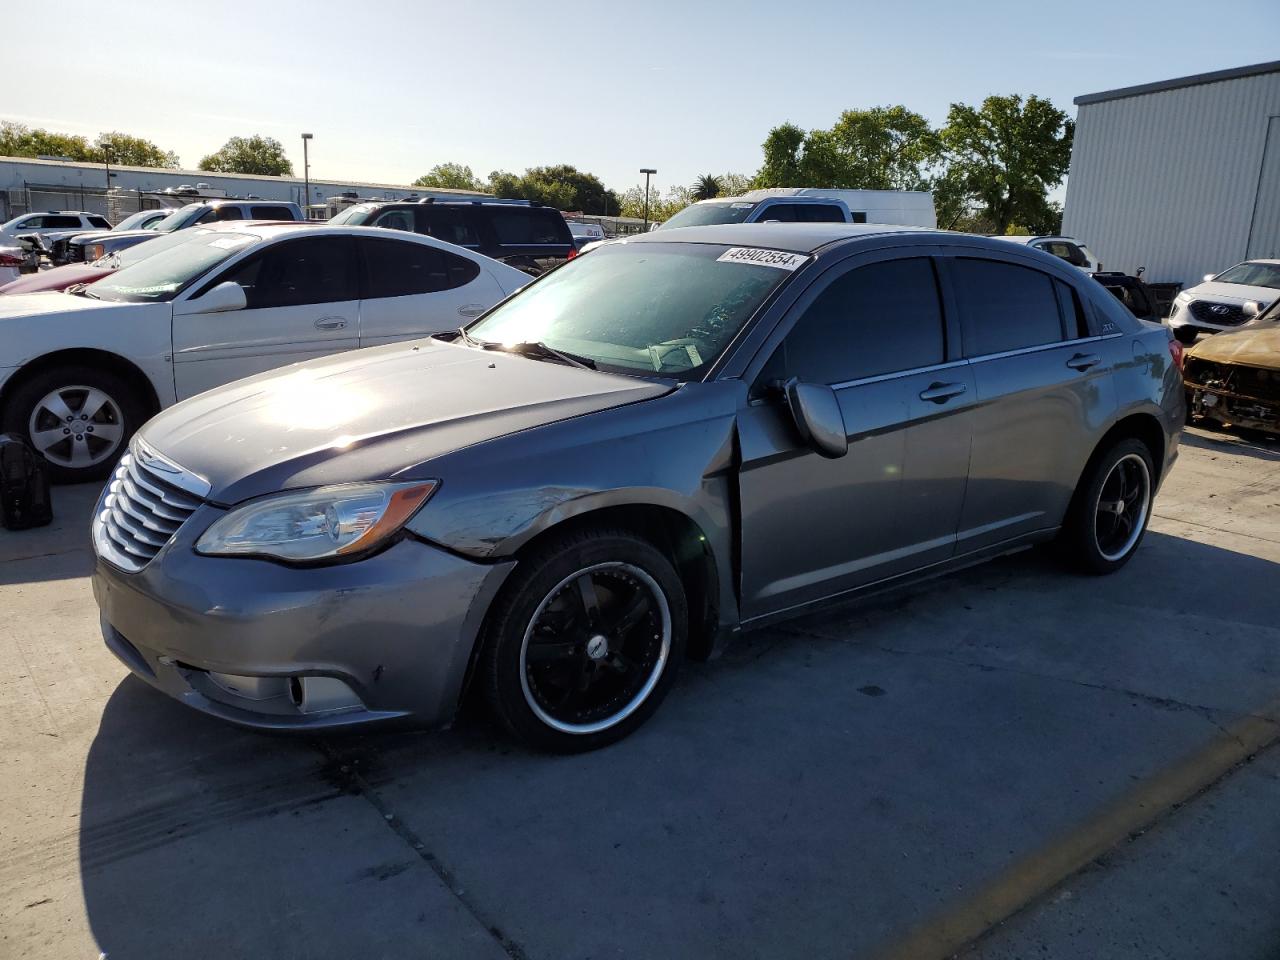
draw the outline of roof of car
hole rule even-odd
[[[836,242],[857,238],[891,234],[905,234],[938,235],[946,232],[917,227],[879,224],[829,223],[753,223],[749,224],[724,224],[668,228],[628,237],[617,242],[684,242],[763,247],[801,253],[810,253]]]

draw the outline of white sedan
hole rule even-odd
[[[56,481],[74,482],[105,477],[140,424],[160,409],[215,386],[298,361],[355,348],[411,339],[460,327],[531,280],[528,274],[472,252],[425,236],[375,228],[237,223],[189,230],[154,253],[77,292],[20,294],[0,298],[0,430],[24,436],[47,460]]]

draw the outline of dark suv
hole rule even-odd
[[[526,201],[485,200],[479,201],[445,201],[429,199],[421,201],[366,202],[352,206],[330,219],[329,224],[376,226],[419,233],[470,249],[536,275],[576,255],[577,251],[571,232],[561,213],[555,208]]]

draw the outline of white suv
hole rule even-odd
[[[1049,253],[1090,274],[1102,271],[1102,265],[1085,244],[1071,237],[1059,236],[1018,236],[992,235],[997,239],[1023,244]]]
[[[0,226],[0,245],[16,243],[20,237],[40,235],[69,230],[110,230],[112,225],[105,217],[94,213],[70,211],[49,211],[21,215]]]
[[[1184,344],[1194,343],[1199,333],[1214,333],[1234,329],[1264,310],[1280,297],[1280,260],[1260,260],[1242,262],[1217,275],[1209,274],[1204,277],[1204,282],[1181,292],[1174,300],[1168,323],[1176,338]]]

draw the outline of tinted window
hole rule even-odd
[[[56,215],[44,216],[44,228],[73,229],[81,227],[81,221],[78,216]]]
[[[245,219],[242,211],[238,207],[232,206],[221,206],[214,209],[214,219],[220,221],[228,221]]]
[[[249,309],[293,306],[317,303],[357,300],[357,278],[355,251],[345,237],[322,237],[289,240],[274,244],[216,279],[216,283],[234,281],[244,286]]]
[[[851,211],[851,222],[858,223],[867,223],[867,214],[863,211]]]
[[[764,209],[759,218],[761,222],[775,221],[780,222],[795,222],[797,218],[795,205],[789,204],[774,204]]]
[[[1055,278],[1054,285],[1064,326],[1071,337],[1085,338],[1092,334],[1079,298],[1075,291],[1068,285]]]
[[[853,270],[832,282],[805,311],[783,344],[782,371],[806,381],[830,384],[941,363],[945,356],[944,327],[933,267],[928,258],[911,258],[867,265]]]
[[[372,220],[370,225],[390,229],[402,230],[412,232],[414,231],[414,214],[412,210],[392,209],[381,212]]]
[[[952,279],[960,310],[966,355],[974,357],[1060,341],[1064,335],[1052,278],[1040,271],[1002,262],[963,258],[951,261]]]
[[[838,206],[827,204],[808,204],[797,208],[802,215],[801,219],[805,222],[844,222],[845,218],[843,213]]]
[[[250,208],[251,218],[261,220],[282,220],[295,221],[295,214],[290,208],[282,206],[272,206],[268,205],[260,206],[256,205]]]
[[[480,267],[472,261],[425,244],[389,240],[359,239],[359,243],[364,255],[367,281],[363,296],[367,299],[392,297],[438,292],[463,286],[479,275]]]
[[[513,208],[500,208],[495,206],[486,212],[494,229],[498,242],[505,245],[550,244],[569,245],[568,228],[562,216],[557,211]]]
[[[463,209],[423,205],[418,212],[419,222],[424,225],[420,231],[443,241],[462,246],[477,246],[481,243],[470,212]]]
[[[110,229],[111,225],[109,221],[100,216],[90,215],[87,219],[92,226],[103,229]]]
[[[1087,266],[1088,262],[1082,252],[1073,244],[1063,241],[1047,241],[1037,246],[1049,253],[1062,259],[1075,266]]]

